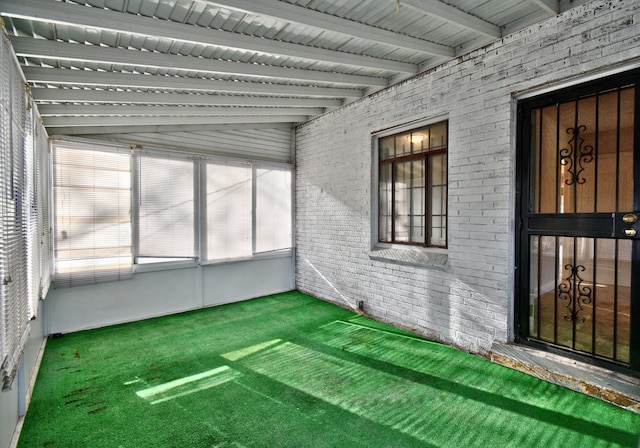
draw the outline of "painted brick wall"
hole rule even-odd
[[[620,1],[593,1],[559,16],[506,37],[496,43],[313,120],[298,129],[296,137],[297,176],[296,195],[297,289],[353,309],[361,299],[369,315],[473,352],[486,351],[494,341],[505,342],[511,338],[514,289],[515,94],[594,74],[623,63],[631,64],[640,59],[640,0]],[[371,205],[372,195],[372,132],[400,124],[446,115],[449,121],[449,244],[446,265],[418,266],[372,257]]]

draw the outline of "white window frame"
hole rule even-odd
[[[160,157],[197,157],[195,180],[195,215],[194,224],[195,228],[196,256],[193,260],[179,260],[139,263],[135,261],[138,255],[135,251],[136,244],[134,242],[134,258],[133,273],[138,273],[197,267],[246,261],[288,257],[293,254],[294,248],[295,173],[293,164],[289,163],[237,158],[212,154],[206,154],[157,148],[146,148],[141,150],[136,149],[134,153],[142,152]],[[205,253],[203,233],[206,229],[206,218],[203,208],[205,185],[206,179],[203,172],[207,160],[215,162],[228,163],[247,163],[251,165],[252,173],[252,199],[251,210],[252,216],[251,255],[243,257],[207,260],[201,256]],[[291,239],[289,248],[268,252],[256,253],[256,215],[255,211],[256,203],[256,185],[255,178],[257,169],[271,168],[291,170],[291,204],[292,212],[290,217],[291,223]],[[132,207],[136,208],[138,204],[136,196],[134,193]],[[138,181],[134,175],[133,185],[135,190]],[[135,228],[133,234],[136,238],[137,232]]]
[[[137,253],[138,245],[138,232],[139,204],[138,189],[140,180],[138,174],[135,159],[138,155],[154,157],[161,159],[193,159],[198,157],[194,154],[158,149],[142,149],[138,150],[134,150],[132,161],[132,222],[133,230],[132,234],[133,270],[134,274],[136,273],[196,267],[198,266],[200,257],[200,201],[198,200],[200,193],[200,172],[198,161],[194,159],[194,220],[193,225],[194,229],[194,258],[187,257],[176,259],[158,259],[158,261],[149,261],[142,263],[138,262],[139,254]]]

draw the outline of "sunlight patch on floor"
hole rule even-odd
[[[427,443],[433,438],[433,428],[445,427],[455,421],[461,421],[460,430],[451,432],[451,441],[454,446],[467,446],[474,443],[475,434],[470,428],[482,427],[506,445],[519,434],[519,430],[508,423],[515,418],[536,429],[535,436],[559,429],[546,413],[543,419],[535,415],[527,415],[528,410],[539,410],[534,406],[522,404],[526,410],[519,409],[516,400],[496,401],[497,395],[481,391],[446,378],[436,380],[429,376],[416,380],[393,374],[358,362],[354,362],[290,342],[284,342],[241,359],[242,365],[259,373],[373,422],[390,428]],[[561,431],[565,441],[587,440],[595,446],[604,442],[595,433],[588,436],[580,429],[564,425]],[[342,351],[354,349],[353,343],[361,347],[373,342],[360,333],[342,346]],[[379,336],[380,332],[369,332],[369,336]],[[579,419],[576,423],[583,424],[588,423]],[[499,404],[508,404],[504,410]],[[381,347],[375,347],[373,353],[377,352]]]
[[[221,355],[222,357],[231,361],[236,361],[245,357],[263,350],[279,343],[283,341],[280,339],[274,339],[238,350],[226,353]]]
[[[136,395],[148,401],[153,405],[214,387],[231,381],[241,376],[240,372],[234,370],[227,366],[223,366],[197,374],[175,380],[145,389],[136,392]]]
[[[441,399],[443,392],[425,385],[420,385],[387,373],[328,355],[288,342],[286,342],[271,349],[244,360],[243,364],[260,373],[355,414],[422,440],[428,440],[429,427],[433,424],[434,414],[446,418],[454,418],[444,407],[440,407],[445,403]]]

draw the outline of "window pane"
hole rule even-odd
[[[402,242],[408,241],[409,231],[409,203],[410,195],[409,182],[410,163],[400,163],[395,165],[395,174],[394,193],[395,197],[394,206],[394,219],[395,231],[394,240]]]
[[[137,233],[138,237],[137,257],[168,258],[189,258],[195,257],[194,217],[195,213],[194,188],[194,160],[180,158],[163,158],[144,155],[137,155],[138,205]]]
[[[425,184],[424,173],[424,160],[420,160],[401,163],[396,164],[395,201],[394,206],[395,210],[395,241],[424,242],[424,188]]]
[[[392,181],[391,174],[392,164],[380,165],[379,180],[379,241],[389,242],[392,241]]]
[[[412,132],[410,138],[413,149],[412,153],[419,153],[427,151],[429,148],[429,128],[425,128]]]
[[[396,157],[411,154],[411,142],[410,138],[411,134],[412,133],[408,132],[395,136],[395,141]]]
[[[206,240],[207,260],[217,260],[244,257],[252,255],[252,212],[251,185],[252,169],[250,164],[232,164],[208,162],[206,166]]]
[[[430,245],[435,246],[446,246],[446,227],[447,205],[447,159],[445,154],[441,154],[430,157],[430,201],[431,205],[430,209],[431,213],[430,222]]]
[[[440,149],[446,148],[447,144],[447,124],[448,123],[444,122],[430,127],[430,137],[429,146],[431,150]]]
[[[54,146],[55,260],[55,286],[72,286],[118,280],[132,277],[131,225],[130,154],[103,151],[63,144]]]
[[[384,160],[390,157],[395,157],[395,150],[394,146],[395,138],[393,137],[388,137],[380,139],[379,144],[379,159]]]
[[[258,168],[256,174],[256,252],[264,252],[290,248],[292,239],[292,227],[291,172],[290,168],[282,169],[262,169]]]
[[[425,160],[411,162],[411,202],[410,212],[411,219],[410,238],[410,242],[425,243],[425,168]]]

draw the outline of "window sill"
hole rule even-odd
[[[448,255],[446,249],[427,248],[393,245],[384,245],[380,244],[375,246],[369,254],[369,258],[373,260],[410,266],[446,270],[448,259]]]
[[[189,260],[187,261],[161,262],[155,263],[150,263],[134,264],[133,269],[133,273],[140,273],[158,271],[171,270],[189,268],[193,268],[198,266],[198,262],[195,260]]]
[[[205,261],[200,261],[194,260],[174,262],[145,263],[141,264],[134,264],[133,270],[134,274],[138,273],[169,270],[188,268],[194,268],[200,266],[208,266],[242,262],[264,260],[270,259],[291,257],[293,254],[293,249],[286,249],[276,251],[257,253],[251,256],[226,259],[221,259]]]
[[[270,259],[291,257],[293,253],[293,249],[284,249],[282,250],[256,253],[251,256],[234,258],[226,259],[218,259],[206,261],[202,261],[199,263],[203,266],[206,266],[220,264],[224,264],[248,261],[254,261]]]

